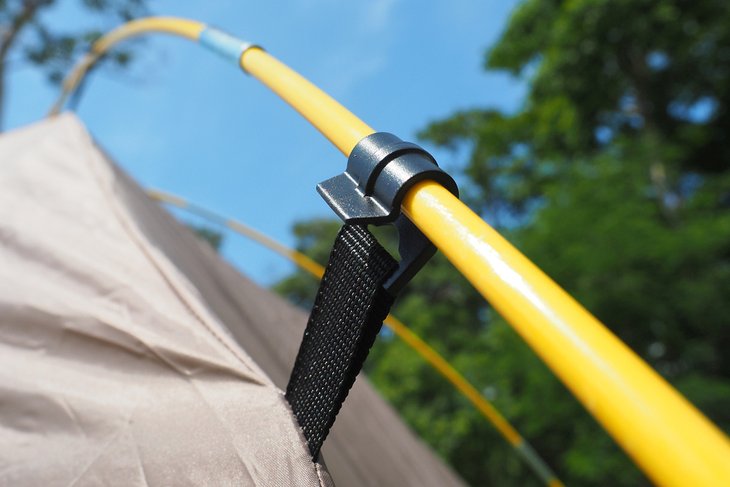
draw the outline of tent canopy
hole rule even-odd
[[[98,149],[78,119],[68,114],[0,136],[0,388],[0,485],[90,484],[159,485],[329,485],[332,479],[340,485],[462,485],[462,481],[419,441],[362,376],[357,380],[322,451],[327,465],[313,463],[283,394],[306,322],[306,315],[238,273],[152,201]]]

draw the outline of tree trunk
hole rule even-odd
[[[651,75],[646,59],[646,52],[633,51],[627,47],[624,57],[619,57],[619,63],[633,84],[636,100],[637,113],[642,117],[644,125],[643,129],[648,136],[651,146],[649,168],[649,180],[654,190],[658,207],[663,218],[668,225],[673,226],[677,224],[678,216],[679,196],[672,190],[667,173],[665,162],[661,159],[657,146],[658,141],[662,139],[662,133],[659,128],[656,118],[663,107],[657,107],[651,99],[649,79]]]
[[[0,133],[4,132],[3,131],[4,114],[5,88],[5,61],[0,59]]]
[[[6,74],[6,63],[8,54],[23,28],[34,18],[38,8],[45,2],[42,0],[25,0],[22,7],[12,20],[7,29],[3,31],[0,37],[0,132],[2,132],[3,123],[4,119]]]
[[[14,38],[14,37],[9,36],[11,30],[5,31],[2,36],[2,41],[0,44],[0,134],[3,130],[4,123],[5,93],[6,60],[8,52]]]

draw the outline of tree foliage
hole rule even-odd
[[[224,235],[218,230],[209,226],[199,225],[189,223],[184,224],[203,242],[204,242],[217,252],[219,253],[224,240]]]
[[[29,63],[43,70],[50,81],[58,83],[70,67],[72,62],[88,49],[91,43],[102,34],[100,21],[111,20],[116,23],[128,21],[146,12],[146,0],[78,0],[78,5],[85,11],[96,17],[95,28],[83,29],[78,26],[71,26],[67,29],[59,29],[50,22],[47,13],[62,3],[70,4],[56,0],[0,0],[0,120],[2,115],[5,80],[9,66]],[[128,64],[132,53],[128,50],[115,50],[106,57],[116,66],[124,66]]]
[[[720,0],[525,0],[514,12],[499,41],[485,54],[485,69],[507,71],[529,87],[522,107],[513,114],[488,108],[463,111],[425,127],[421,137],[439,146],[467,148],[462,186],[469,187],[468,203],[498,227],[507,237],[726,431],[730,430],[730,295],[730,52],[730,4]],[[394,312],[452,361],[511,420],[568,485],[640,485],[649,482],[499,316],[473,290],[443,258],[438,257],[421,272],[399,300]],[[490,425],[404,345],[384,331],[367,364],[371,379],[417,432],[474,485],[539,485]],[[320,222],[298,224],[299,247],[323,262],[333,237],[333,224]],[[314,285],[297,274],[279,285],[279,290],[302,301],[311,300]]]

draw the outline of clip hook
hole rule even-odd
[[[317,184],[317,190],[330,207],[345,223],[382,225],[391,223],[396,226],[399,236],[399,251],[401,260],[397,269],[383,286],[392,295],[396,295],[435,253],[436,248],[410,220],[401,214],[400,206],[404,196],[411,187],[422,180],[434,180],[458,197],[458,187],[451,176],[439,168],[434,158],[420,146],[406,142],[391,133],[379,132],[365,137],[355,147],[349,155],[346,172]]]

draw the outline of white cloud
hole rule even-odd
[[[367,30],[373,32],[383,31],[391,22],[393,16],[394,8],[398,2],[398,0],[373,0],[362,4],[366,8],[363,27]]]
[[[331,64],[339,64],[336,70],[331,70],[330,80],[327,84],[335,97],[344,97],[348,95],[361,83],[378,74],[386,67],[387,59],[385,55],[378,55],[370,52],[367,57],[360,58],[357,63],[351,63],[345,69],[339,62],[342,56],[333,56]]]

